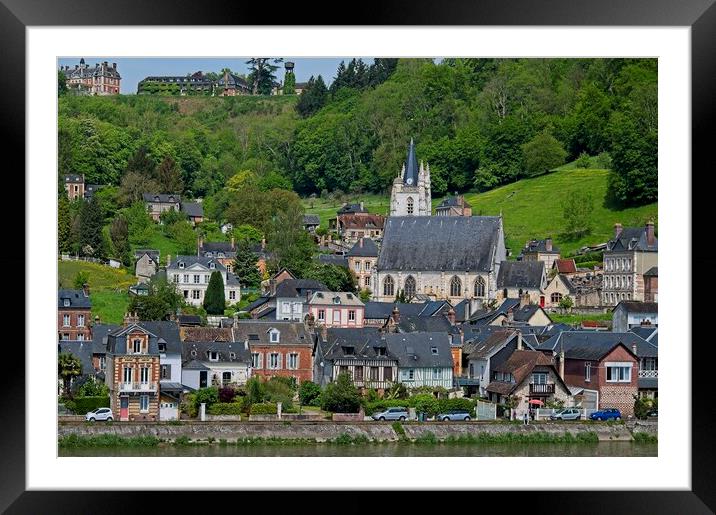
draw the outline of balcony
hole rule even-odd
[[[638,377],[641,378],[658,378],[658,370],[639,370]]]
[[[529,387],[529,391],[532,396],[534,394],[539,395],[550,395],[555,393],[555,384],[546,384],[530,383]]]
[[[120,392],[150,392],[157,393],[157,382],[121,382],[120,385]]]

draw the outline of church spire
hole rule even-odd
[[[415,148],[413,138],[411,138],[407,159],[406,166],[406,170],[404,176],[404,180],[405,184],[409,186],[413,186],[417,185],[418,179],[418,165],[417,160],[415,154]]]

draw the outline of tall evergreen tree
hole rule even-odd
[[[84,255],[96,257],[100,257],[104,256],[102,228],[103,230],[103,219],[101,207],[97,198],[94,195],[89,202],[85,202],[82,206],[79,217],[79,240],[80,250]]]
[[[128,160],[126,170],[125,168],[125,173],[137,173],[148,179],[154,177],[155,173],[156,164],[149,154],[149,152],[146,146],[142,145],[135,152]]]
[[[258,260],[258,256],[253,251],[249,242],[240,241],[237,246],[236,255],[233,265],[233,271],[243,285],[251,287],[259,287],[261,280],[261,275],[256,265]]]
[[[63,190],[58,200],[58,249],[60,253],[67,253],[71,252],[71,225],[72,221],[70,211],[70,203]]]
[[[267,95],[271,93],[271,90],[276,79],[275,73],[278,68],[277,64],[283,61],[282,57],[273,59],[263,57],[259,58],[255,57],[246,61],[251,71],[247,78],[248,82],[252,85],[252,92],[254,95],[259,94]]]
[[[166,156],[158,166],[156,174],[158,183],[161,185],[162,193],[181,193],[183,190],[183,183],[180,170],[173,158]]]
[[[345,62],[341,61],[337,69],[336,75],[330,87],[330,92],[333,94],[339,89],[346,86],[346,69]]]
[[[220,272],[214,271],[211,275],[210,280],[205,295],[203,305],[207,313],[211,315],[223,315],[225,308],[225,296],[223,279]]]
[[[120,214],[112,220],[109,230],[112,243],[117,254],[117,258],[121,259],[123,263],[127,266],[130,264],[130,248],[128,238],[128,221],[124,215]]]
[[[295,95],[295,83],[296,85],[295,74],[292,72],[287,72],[284,79],[283,94],[286,95]]]
[[[328,97],[328,90],[320,74],[317,78],[311,77],[308,82],[306,89],[302,92],[296,105],[296,109],[302,117],[307,117],[312,115],[318,111],[326,104]]]

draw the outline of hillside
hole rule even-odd
[[[551,236],[564,255],[587,245],[605,242],[612,236],[614,223],[619,222],[626,226],[640,226],[649,218],[653,218],[658,225],[658,204],[654,203],[639,207],[620,210],[605,206],[603,202],[607,189],[608,170],[567,168],[542,176],[523,180],[482,193],[466,193],[465,198],[472,205],[473,215],[499,215],[502,210],[507,245],[512,251],[513,256],[517,256],[527,239]],[[594,210],[592,214],[592,233],[584,238],[572,241],[567,241],[560,235],[564,224],[561,205],[571,193],[578,190],[590,192],[595,201]],[[342,203],[316,199],[311,209],[309,200],[305,200],[306,212],[320,215],[322,226],[327,226],[327,219],[333,216]],[[364,201],[368,211],[384,214],[388,211],[389,196],[366,195],[350,197],[351,202]],[[433,208],[440,204],[442,198],[433,199]]]

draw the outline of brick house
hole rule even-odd
[[[110,331],[107,336],[107,369],[105,381],[110,391],[110,406],[115,416],[121,421],[144,420],[159,420],[159,383],[161,374],[160,361],[160,344],[164,339],[145,328],[136,316],[125,316],[124,325],[114,331]]]
[[[181,196],[177,194],[162,194],[144,193],[143,197],[147,211],[154,221],[160,221],[160,215],[164,212],[172,210],[179,212],[181,208]]]
[[[67,194],[69,200],[84,199],[85,190],[85,186],[84,175],[79,175],[71,174],[64,176],[64,187]]]
[[[378,256],[378,248],[372,238],[360,238],[347,254],[348,268],[355,274],[357,285],[359,289],[372,289],[371,277],[372,271],[376,264]]]
[[[362,327],[364,315],[365,307],[362,301],[354,293],[321,291],[314,293],[308,302],[308,312],[313,315],[314,319],[318,325],[324,325],[327,327]]]
[[[658,302],[658,267],[654,266],[645,272],[643,276],[644,282],[644,302]]]
[[[71,340],[84,341],[92,339],[91,326],[91,304],[89,286],[85,284],[83,290],[62,289],[58,290],[58,316],[57,320],[58,336],[58,340]]]
[[[251,375],[256,375],[267,379],[274,376],[287,377],[294,377],[298,384],[307,381],[313,381],[313,360],[312,356],[313,340],[310,332],[302,322],[267,321],[245,320],[239,319],[233,329],[236,341],[242,342],[248,347],[251,357]]]
[[[555,358],[560,368],[560,374],[585,409],[618,408],[624,417],[634,415],[634,399],[638,394],[639,361],[635,349],[644,344],[644,340],[634,333],[618,333],[603,331],[564,331],[544,342],[536,348]]]
[[[121,77],[117,69],[117,63],[112,63],[111,67],[108,62],[96,63],[94,67],[86,64],[84,58],[80,58],[79,65],[75,65],[74,70],[68,66],[60,67],[60,70],[65,74],[67,87],[81,94],[96,95],[102,96],[119,94],[120,90]]]

